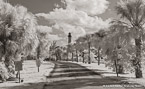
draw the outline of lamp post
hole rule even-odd
[[[71,40],[72,37],[70,31],[68,34],[68,40],[67,53],[67,62],[69,58],[68,59],[69,54],[68,56],[70,50],[70,46]]]

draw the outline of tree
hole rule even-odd
[[[124,26],[120,23],[113,23],[115,22],[111,23],[111,27],[109,29],[111,30],[107,31],[107,35],[103,40],[102,46],[103,54],[107,55],[105,60],[107,65],[108,66],[112,67],[116,70],[117,76],[119,72],[120,73],[123,73],[125,71],[132,71],[132,62],[131,62],[134,57],[135,51],[135,46],[132,41],[133,41],[133,39],[131,35],[130,36],[130,32],[126,31],[128,30],[128,27],[126,26]]]
[[[141,55],[142,49],[141,51],[142,47],[141,49],[143,35],[144,31],[143,26],[145,22],[145,4],[143,0],[125,0],[123,1],[121,0],[120,3],[119,2],[116,8],[117,14],[119,14],[121,19],[123,18],[125,21],[126,22],[122,22],[126,25],[130,28],[132,29],[127,30],[131,32],[129,33],[136,33],[133,35],[134,39],[136,48],[136,56],[133,63],[135,67],[135,72],[136,78],[140,78],[144,76],[142,76],[141,63]],[[121,22],[123,21],[119,21]]]
[[[99,30],[99,31],[93,34],[92,35],[92,41],[91,39],[92,44],[97,50],[98,64],[99,66],[100,64],[101,56],[101,52],[100,52],[102,48],[101,49],[102,43],[102,41],[105,36],[106,36],[106,32],[103,30]]]
[[[51,42],[49,39],[50,31],[51,29],[49,27],[45,26],[37,26],[37,36],[39,40],[39,44],[40,48],[39,46],[40,52],[40,58],[44,58],[42,59],[47,58],[49,57],[48,53],[49,55],[49,49]]]
[[[88,40],[87,42],[86,36],[82,36],[84,37],[79,37],[76,41],[76,49],[82,54],[83,62],[84,64],[85,60],[85,54],[84,50],[88,50],[88,54],[87,52],[88,55],[90,49],[89,48],[90,46],[88,44]],[[87,58],[88,59],[89,58],[89,54]]]
[[[73,55],[72,56],[71,59],[73,63],[74,60],[74,54],[76,53],[74,53],[76,49],[76,44],[69,44],[71,45],[70,48],[69,52]]]
[[[9,69],[14,67],[13,61],[19,61],[22,59],[19,57],[23,52],[25,55],[25,56],[31,53],[34,53],[35,49],[37,46],[38,39],[37,38],[36,31],[35,27],[37,22],[36,21],[35,17],[32,13],[28,12],[26,8],[22,6],[18,5],[14,7],[8,3],[1,1],[0,6],[1,10],[0,11],[0,39],[1,47],[3,51],[2,54],[3,59],[4,57],[5,63],[5,64],[7,68],[9,72],[9,73],[13,73],[9,71],[10,70],[12,69]],[[9,76],[12,77],[14,76]]]
[[[72,53],[72,56],[74,55],[73,52],[75,53],[77,63],[79,61],[78,56],[78,52],[79,54],[78,49],[79,44],[77,43],[75,43],[72,45],[71,46],[70,52]],[[72,57],[72,58],[73,58],[74,57]]]
[[[62,60],[62,52],[63,52],[60,46],[57,46],[55,50],[56,59],[57,60],[55,61]]]
[[[51,59],[55,59],[56,54],[55,56],[55,54],[56,46],[57,48],[56,41],[53,41],[51,44],[50,48],[49,49],[49,55]]]
[[[90,51],[91,45],[91,36],[90,35],[86,35],[86,39],[88,46],[88,64],[91,64],[91,60],[90,53],[91,49]]]

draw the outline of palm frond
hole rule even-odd
[[[125,0],[119,3],[118,4],[116,7],[116,9],[117,13],[122,17],[120,18],[124,18],[129,21],[132,26],[140,26],[143,22],[144,24],[144,18],[145,20],[144,16],[145,4],[144,5],[143,0]]]

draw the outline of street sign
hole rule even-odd
[[[22,62],[23,61],[15,61],[15,71],[18,71],[19,79],[19,84],[21,82],[20,73],[21,70],[23,70],[22,65],[23,67]]]
[[[19,71],[23,70],[22,65],[22,61],[15,61],[15,71]]]
[[[41,63],[41,60],[40,59],[36,59],[36,63],[37,67],[40,67]]]

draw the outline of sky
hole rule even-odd
[[[28,8],[28,10],[35,14],[38,13],[43,13],[41,12],[45,13],[48,13],[54,9],[56,4],[58,4],[62,6],[64,5],[61,3],[61,0],[6,0],[13,5],[15,5],[19,4],[24,6]],[[114,8],[116,5],[116,3],[120,0],[108,0],[109,2],[109,7],[106,12],[100,15],[99,16],[104,19],[112,17],[115,17],[116,15],[117,14],[111,12],[114,12]]]
[[[52,29],[50,38],[51,37],[52,37],[56,40],[59,40],[59,44],[66,43],[67,43],[67,35],[70,31],[72,34],[72,40],[74,40],[83,35],[91,33],[96,32],[100,29],[103,29],[108,27],[108,24],[111,18],[117,18],[117,16],[114,9],[117,4],[117,2],[120,0],[62,0],[66,2],[65,3],[60,0],[7,0],[10,4],[15,5],[19,4],[24,6],[27,7],[28,11],[29,11],[36,15],[38,20],[38,24],[41,25],[41,28],[45,29],[49,27],[50,28]]]

